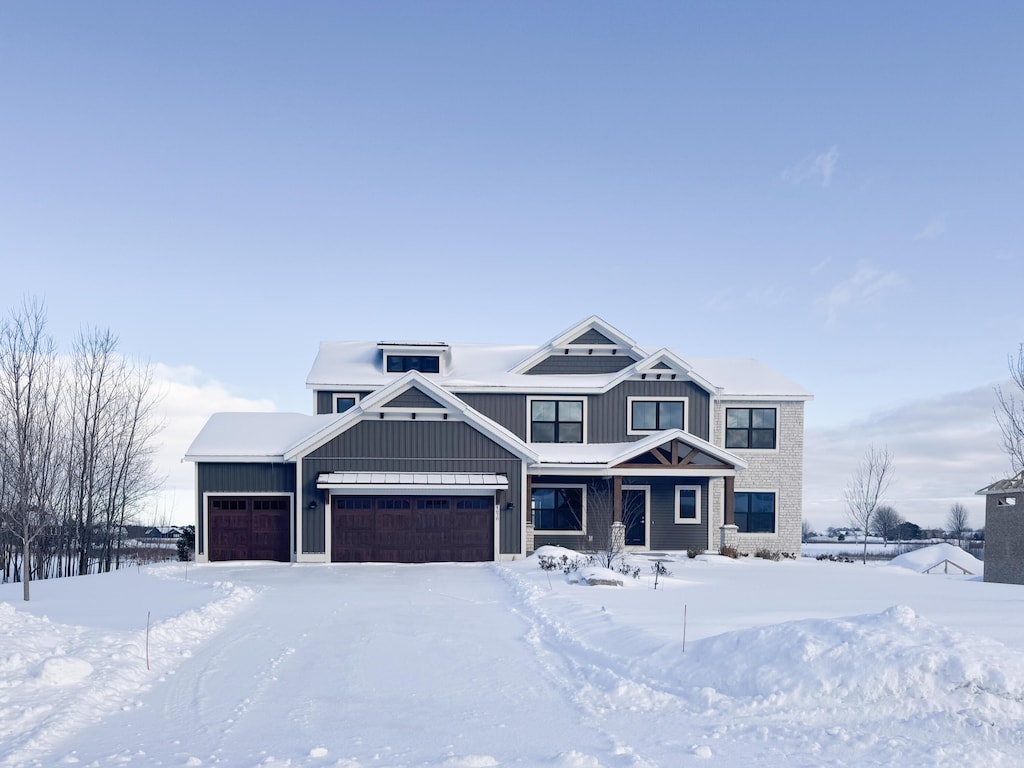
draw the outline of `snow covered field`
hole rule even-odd
[[[952,547],[887,564],[868,564],[672,556],[655,591],[649,556],[634,558],[642,576],[619,587],[581,585],[578,573],[542,572],[535,558],[504,565],[313,565],[253,564],[189,566],[166,564],[102,575],[35,583],[32,603],[20,602],[20,585],[0,585],[0,766],[446,766],[451,768],[511,765],[569,768],[704,765],[818,766],[822,765],[991,766],[1024,765],[1024,587],[981,583],[979,577],[919,574],[923,560],[948,557]],[[152,620],[146,669],[146,612]]]

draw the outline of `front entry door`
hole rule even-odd
[[[632,547],[648,547],[647,534],[647,487],[626,487],[622,488],[622,521],[625,527],[625,545]]]

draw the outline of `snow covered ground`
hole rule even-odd
[[[456,768],[510,765],[570,768],[706,765],[818,766],[823,765],[1016,766],[1024,763],[1024,587],[982,583],[980,577],[918,573],[951,553],[944,549],[889,565],[723,558],[669,555],[655,590],[651,555],[632,558],[642,575],[619,586],[585,586],[580,572],[542,571],[535,558],[505,565],[288,565],[284,564],[158,565],[110,574],[35,583],[31,603],[20,602],[20,585],[0,585],[0,766],[441,766]],[[152,625],[146,660],[147,612]]]

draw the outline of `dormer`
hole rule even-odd
[[[646,357],[646,353],[630,338],[596,316],[591,316],[552,339],[512,369],[513,373],[532,375],[547,374],[605,374],[618,372]]]
[[[382,373],[401,375],[409,371],[417,371],[425,375],[436,374],[446,374],[450,367],[451,359],[450,346],[443,342],[381,341],[376,345],[381,354],[380,362]]]
[[[665,347],[637,363],[630,377],[634,380],[669,381],[692,381],[713,395],[721,394],[721,388],[712,383],[696,372],[690,364]]]

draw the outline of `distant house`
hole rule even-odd
[[[180,528],[171,526],[173,527],[151,527],[146,529],[143,533],[143,538],[152,539],[176,539],[180,538],[181,534]]]
[[[984,581],[1014,584],[1024,584],[1024,509],[1024,470],[1008,479],[998,481],[976,492],[986,497],[984,575]]]
[[[640,551],[734,548],[800,551],[803,473],[804,403],[812,398],[803,388],[755,359],[685,359],[669,349],[647,350],[595,315],[535,346],[407,341],[323,342],[307,379],[316,413],[214,413],[184,457],[196,463],[197,553],[198,561],[257,559],[303,562],[376,561],[488,561],[521,557],[548,543],[587,551],[620,545]]]

